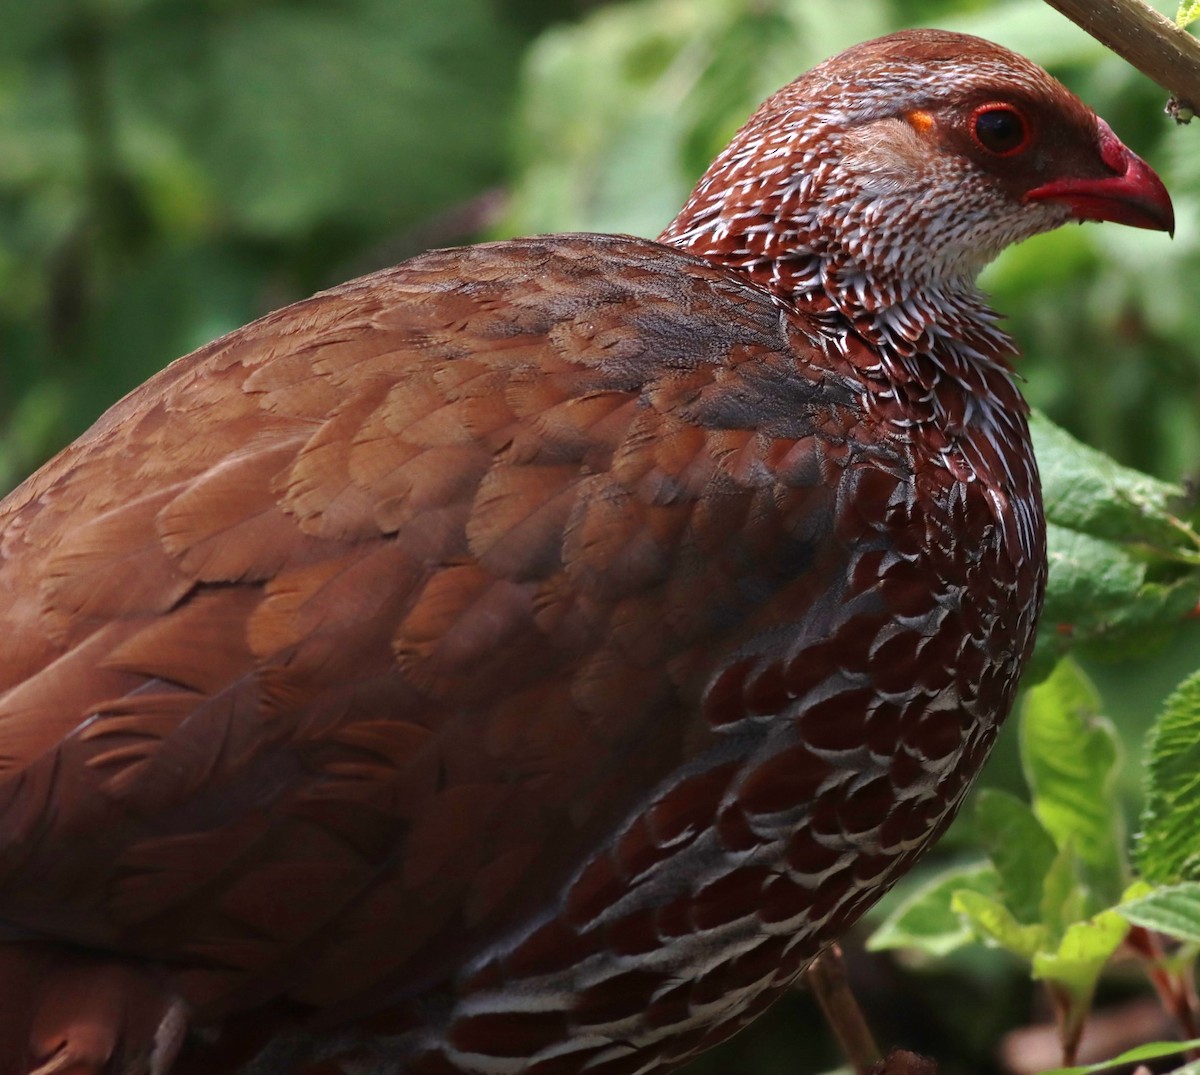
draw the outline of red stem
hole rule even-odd
[[[1143,927],[1133,926],[1126,939],[1126,943],[1143,962],[1148,977],[1155,989],[1164,1007],[1178,1023],[1185,1039],[1198,1038],[1197,1013],[1200,1005],[1189,973],[1180,971],[1170,972],[1164,966],[1166,955],[1158,937]],[[1198,1058],[1197,1050],[1190,1050],[1187,1055],[1189,1060]]]

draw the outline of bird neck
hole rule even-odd
[[[660,237],[660,241],[735,270],[774,295],[778,301],[814,319],[834,338],[849,332],[868,345],[872,366],[860,371],[884,399],[894,399],[904,412],[898,420],[909,425],[933,421],[952,432],[992,418],[993,409],[1027,410],[1017,388],[1011,362],[1017,351],[1014,341],[998,327],[998,318],[970,276],[949,274],[941,279],[914,279],[882,267],[856,264],[841,244],[830,244],[792,227],[783,238],[765,226],[762,216],[750,227],[731,228],[722,216],[697,212],[691,202]]]
[[[786,251],[773,257],[752,249],[755,237],[737,237],[688,222],[682,214],[659,239],[743,274],[785,306],[816,322],[828,343],[823,352],[830,363],[852,371],[862,388],[864,404],[882,424],[906,439],[924,441],[936,462],[960,479],[983,482],[996,506],[998,524],[1004,528],[1010,546],[1034,563],[1040,555],[1041,512],[1037,475],[1026,418],[1029,409],[1018,388],[1010,359],[1017,353],[1014,341],[997,326],[998,318],[969,276],[940,287],[935,282],[891,280],[846,265],[814,248],[792,243],[794,231]]]

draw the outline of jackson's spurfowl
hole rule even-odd
[[[1159,179],[1083,104],[1031,62],[977,38],[917,30],[860,45],[816,68],[769,99],[720,155],[659,241],[591,233],[540,237],[431,253],[275,312],[178,361],[122,401],[0,505],[0,1072],[70,1073],[620,1075],[666,1071],[748,1023],[903,873],[951,820],[1006,714],[1034,634],[1045,575],[1044,524],[1011,345],[972,281],[1003,246],[1075,219],[1171,229],[1172,205]]]

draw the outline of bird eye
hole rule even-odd
[[[1028,125],[1019,111],[1010,105],[988,104],[977,109],[973,114],[971,131],[975,140],[985,151],[1000,156],[1009,156],[1026,148],[1029,140]]]

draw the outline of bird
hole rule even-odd
[[[975,279],[1007,245],[1076,220],[1173,231],[1172,201],[1158,176],[1090,109],[1033,62],[977,37],[923,28],[864,42],[818,65],[768,99],[720,153],[659,239],[585,233],[536,236],[430,252],[277,310],[164,367],[0,504],[0,1075],[645,1075],[674,1069],[751,1022],[903,875],[949,824],[996,737],[1033,644],[1046,576],[1045,522],[1012,343]]]

